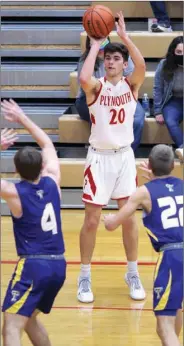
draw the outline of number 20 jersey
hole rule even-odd
[[[117,149],[121,147],[130,146],[134,139],[133,132],[133,123],[137,102],[134,97],[131,90],[130,86],[126,78],[122,77],[120,81],[114,86],[104,77],[99,79],[101,83],[100,89],[96,96],[95,100],[90,104],[88,104],[91,121],[92,125],[91,130],[91,134],[89,140],[90,146],[100,149]]]
[[[168,177],[166,178],[162,178],[151,181],[146,184],[145,185],[149,192],[151,199],[152,206],[152,210],[150,214],[144,213],[143,216],[143,222],[146,228],[151,241],[153,246],[156,251],[159,251],[160,247],[166,244],[181,242],[183,242],[183,180],[173,177]]]
[[[47,254],[64,254],[64,244],[61,226],[60,207],[60,198],[57,186],[54,180],[49,177],[42,177],[37,185],[24,180],[16,184],[16,188],[21,202],[23,214],[19,219],[12,216],[14,233],[17,252],[19,256],[24,255]]]

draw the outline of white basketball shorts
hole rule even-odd
[[[119,199],[124,199],[130,197],[132,193],[136,190],[136,180],[137,175],[136,168],[135,159],[133,151],[131,147],[125,147],[120,149],[114,150],[101,150],[89,147],[86,161],[84,175],[83,196],[82,200],[85,202],[94,204],[102,206],[107,205],[110,199],[118,200]]]

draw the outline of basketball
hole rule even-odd
[[[84,13],[83,20],[83,24],[84,28],[89,36],[95,38],[99,39],[108,36],[114,27],[115,23],[115,20],[112,12],[108,7],[100,5],[95,5],[97,6],[92,6]]]

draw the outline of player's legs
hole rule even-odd
[[[88,152],[84,174],[83,201],[85,204],[85,216],[84,223],[81,230],[80,235],[81,269],[78,282],[78,292],[77,296],[78,300],[85,303],[91,303],[94,299],[91,289],[91,271],[90,264],[96,240],[96,234],[100,219],[102,206],[107,204],[111,196],[116,180],[117,173],[116,172],[118,165],[116,164],[117,158],[114,164],[114,152],[100,151],[90,147]]]
[[[91,261],[92,256],[95,245],[96,239],[96,234],[100,219],[102,207],[91,204],[86,203],[85,206],[85,216],[84,223],[81,230],[80,235],[80,244],[81,262],[84,264],[89,264]]]
[[[51,346],[51,342],[50,342],[48,334],[46,330],[42,324],[38,319],[37,317],[40,311],[36,310],[29,319],[28,322],[25,327],[25,331],[27,334],[30,340],[34,346]]]
[[[183,250],[179,249],[171,250],[172,249],[160,252],[156,268],[155,269],[155,275],[153,291],[153,306],[154,310],[157,320],[157,332],[162,342],[162,346],[178,346],[180,345],[178,337],[182,326],[182,316],[181,309],[183,297]]]
[[[123,242],[126,254],[128,267],[128,272],[125,276],[126,283],[127,283],[130,289],[130,294],[131,298],[137,300],[141,300],[145,299],[146,294],[140,280],[138,270],[137,264],[138,250],[138,229],[136,219],[134,214],[133,216],[127,219],[122,225],[122,232]],[[122,201],[122,199],[117,201],[119,209],[127,202],[127,199]]]
[[[126,220],[122,225],[122,232],[123,242],[125,249],[127,260],[133,262],[137,261],[138,253],[138,229],[135,216],[133,214],[133,216]],[[119,200],[117,201],[119,209],[124,205],[127,203],[127,199],[125,200]]]
[[[90,264],[95,245],[96,241],[96,234],[100,219],[102,207],[87,203],[85,205],[85,216],[84,223],[81,230],[80,235],[80,243],[81,265],[81,269],[79,278],[78,283],[78,294],[77,296],[79,301],[87,303],[92,302],[94,299],[93,294],[91,290],[91,271]]]
[[[183,314],[182,309],[179,309],[177,312],[175,323],[175,331],[177,336],[179,337],[183,324]]]
[[[4,315],[4,319],[2,331],[3,341],[3,346],[21,346],[21,335],[28,321],[28,317],[22,316],[17,314],[13,314],[5,312]]]
[[[157,320],[157,333],[162,342],[162,346],[180,346],[180,343],[177,335],[175,330],[176,316],[168,316],[158,315],[156,316]]]

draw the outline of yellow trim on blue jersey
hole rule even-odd
[[[15,314],[21,309],[25,302],[28,297],[29,294],[33,287],[33,283],[30,287],[19,300],[15,303],[9,308],[6,310],[5,311],[9,313]]]
[[[165,252],[161,252],[160,254],[159,252],[159,255],[155,270],[154,276],[154,280],[156,280],[160,266],[161,265],[164,253]]]
[[[172,274],[170,270],[169,279],[169,280],[165,291],[160,300],[158,304],[155,308],[154,310],[157,311],[164,310],[166,306],[170,295],[172,280]]]
[[[24,267],[25,259],[20,259],[17,266],[14,279],[13,279],[11,288],[13,288],[18,281],[20,281],[21,277]]]
[[[147,233],[154,239],[158,242],[158,238],[148,229],[146,229]]]

